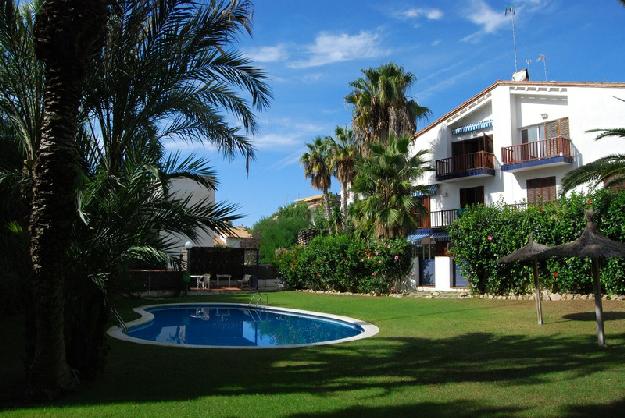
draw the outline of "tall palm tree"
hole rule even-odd
[[[424,186],[415,185],[417,181],[428,168],[423,159],[427,151],[421,151],[414,155],[410,155],[409,148],[411,137],[400,137],[390,136],[388,146],[377,144],[370,145],[370,153],[357,164],[353,188],[354,192],[359,193],[362,197],[352,205],[355,226],[358,231],[375,238],[395,238],[404,236],[414,229],[418,227],[419,217],[423,209],[418,196],[426,191]]]
[[[331,216],[329,190],[331,186],[331,177],[332,173],[331,166],[331,139],[327,138],[317,137],[313,142],[307,144],[308,151],[301,156],[300,160],[304,167],[305,176],[309,178],[313,187],[321,190],[323,194],[326,219],[330,220]]]
[[[64,334],[64,287],[66,253],[71,242],[74,222],[77,217],[76,202],[76,186],[79,160],[76,146],[77,118],[86,66],[103,33],[107,12],[107,0],[45,0],[37,14],[35,29],[35,48],[37,56],[45,65],[44,115],[37,160],[35,165],[32,213],[30,229],[31,233],[31,252],[33,267],[33,286],[35,306],[35,350],[29,376],[29,387],[34,396],[54,397],[76,385],[76,379],[66,361]]]
[[[410,136],[414,134],[417,120],[429,116],[429,109],[418,104],[416,100],[407,97],[408,90],[416,80],[415,76],[396,64],[391,63],[375,68],[362,69],[363,76],[349,84],[354,90],[346,96],[346,101],[354,106],[352,124],[355,135],[361,146],[361,150],[367,151],[366,144],[374,142],[387,143],[389,135],[402,136]]]
[[[119,0],[114,3],[108,25],[109,35],[103,48],[93,61],[84,104],[85,129],[92,152],[99,156],[112,174],[118,174],[129,150],[167,141],[196,141],[210,143],[229,158],[240,152],[249,159],[254,156],[254,148],[250,141],[240,129],[228,120],[231,115],[247,132],[253,132],[256,125],[253,110],[266,108],[271,97],[264,72],[252,65],[250,61],[230,45],[239,32],[251,32],[252,4],[250,0],[213,0],[206,2],[191,0]],[[249,100],[243,98],[242,93],[249,94]]]
[[[563,192],[565,193],[580,185],[590,183],[593,187],[602,183],[607,187],[625,184],[625,154],[613,154],[595,160],[567,173],[562,180]],[[612,137],[625,138],[625,128],[615,128],[613,129],[597,129],[589,131],[591,132],[599,132],[596,141],[606,137]]]
[[[357,149],[352,130],[348,128],[337,127],[335,131],[335,138],[332,140],[330,154],[330,163],[332,171],[335,176],[341,183],[342,190],[341,193],[341,212],[344,218],[347,216],[347,199],[349,191],[349,187],[355,175],[355,166],[357,155]]]
[[[41,5],[41,1],[35,1],[17,4],[12,0],[0,3],[0,114],[4,115],[6,123],[11,129],[19,148],[23,162],[21,167],[13,167],[10,171],[5,167],[0,167],[0,181],[4,180],[20,189],[24,199],[29,202],[31,198],[32,190],[31,180],[41,136],[41,127],[43,123],[43,106],[44,72],[43,63],[37,60],[35,54],[35,39],[34,34],[35,16]],[[24,213],[24,228],[28,221],[29,213]]]

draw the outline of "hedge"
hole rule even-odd
[[[396,289],[401,280],[410,270],[410,245],[407,240],[392,240],[366,241],[346,235],[317,236],[306,246],[297,246],[278,252],[276,259],[279,272],[288,287],[295,289],[327,290],[345,292],[386,294]]]
[[[599,230],[611,239],[625,242],[625,192],[601,190],[588,195],[575,194],[552,203],[520,209],[499,205],[486,207],[478,205],[464,211],[450,227],[449,232],[453,244],[451,251],[474,293],[507,294],[523,294],[532,291],[531,268],[518,263],[507,265],[498,264],[497,259],[526,244],[530,233],[534,235],[534,240],[542,244],[557,245],[576,239],[585,226],[584,210],[591,205],[596,213]],[[571,258],[550,260],[541,264],[541,285],[552,292],[567,293],[592,293],[590,259]],[[608,261],[602,270],[601,280],[605,292],[609,294],[625,294],[625,263],[620,259],[613,259]]]

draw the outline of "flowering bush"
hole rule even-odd
[[[346,291],[357,293],[371,293],[384,294],[393,291],[401,279],[406,276],[410,269],[410,244],[405,240],[389,240],[367,241],[344,235],[318,236],[306,246],[296,246],[280,252],[276,255],[278,269],[287,286],[291,288],[300,289]]]
[[[625,192],[614,192],[607,190],[600,190],[589,196],[576,195],[542,206],[532,206],[523,211],[501,205],[493,207],[476,206],[465,211],[449,230],[453,245],[451,252],[456,258],[464,276],[468,279],[473,293],[505,294],[510,293],[522,294],[531,291],[531,268],[518,263],[506,265],[497,263],[497,259],[526,244],[529,234],[533,233],[535,242],[550,245],[557,245],[576,239],[585,226],[584,209],[592,205],[596,214],[600,231],[611,239],[625,241]],[[553,259],[541,264],[541,286],[553,292],[574,293],[592,293],[590,260],[570,258],[566,259]],[[612,259],[603,267],[601,277],[604,289],[609,294],[625,294],[625,264],[622,260]]]

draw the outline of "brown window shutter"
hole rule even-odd
[[[570,138],[569,123],[568,117],[558,119],[559,123],[558,129],[559,128],[558,136],[566,138]]]

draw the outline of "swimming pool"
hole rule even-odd
[[[109,335],[122,340],[138,343],[191,348],[287,348],[337,343],[361,339],[377,334],[378,330],[376,326],[356,319],[323,313],[256,305],[221,303],[194,303],[190,304],[171,304],[143,306],[134,310],[142,315],[140,319],[127,323],[127,333],[119,327],[109,328]]]

